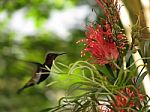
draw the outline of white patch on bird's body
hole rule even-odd
[[[41,75],[42,75],[42,71],[38,71],[40,72],[36,73],[35,78],[33,79],[35,83],[36,85],[40,79]]]

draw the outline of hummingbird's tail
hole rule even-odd
[[[19,90],[15,93],[19,94],[25,89],[34,85],[35,84],[31,82],[26,84],[22,87],[23,88],[17,89]]]
[[[26,88],[25,86],[23,87],[19,89],[18,89],[16,93],[19,94]]]

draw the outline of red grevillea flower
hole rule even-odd
[[[97,25],[96,29],[95,27],[91,25],[87,27],[87,30],[86,35],[87,39],[83,39],[77,42],[77,43],[82,42],[84,42],[86,46],[86,48],[81,52],[81,56],[85,56],[86,52],[88,52],[92,55],[90,59],[95,60],[97,60],[93,63],[99,63],[97,64],[103,65],[113,61],[116,61],[119,55],[119,53],[117,49],[116,43],[113,40],[113,36],[114,36],[112,32],[111,33],[111,29],[108,24],[106,24],[103,29],[100,25]],[[104,30],[105,28],[105,32]]]
[[[106,105],[102,105],[98,106],[99,110],[99,112],[115,112],[115,111],[119,112],[133,112],[133,110],[131,111],[131,109],[133,109],[140,110],[140,106],[143,101],[144,101],[145,97],[145,95],[140,93],[139,88],[138,91],[134,91],[129,88],[126,88],[119,93],[120,94],[115,95],[115,100],[117,101],[110,101],[111,106],[110,104],[109,106],[111,107],[107,107]]]
[[[144,101],[145,95],[141,94],[140,91],[141,90],[136,91],[132,90],[129,88],[125,88],[125,90],[121,91],[121,94],[118,94],[115,96],[116,102],[112,102],[113,109],[114,108],[119,112],[126,112],[126,111],[130,112],[131,110],[128,109],[131,108],[129,109],[133,108],[139,110],[140,108],[141,103]]]

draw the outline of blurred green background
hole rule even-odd
[[[67,82],[66,79],[60,76],[58,79],[60,82],[48,87],[46,85],[50,83],[55,77],[51,76],[44,82],[37,86],[32,87],[26,90],[20,95],[16,94],[16,91],[25,84],[26,81],[28,81],[34,71],[35,66],[21,60],[34,61],[43,63],[46,53],[51,52],[66,52],[67,54],[57,58],[57,61],[61,62],[65,64],[73,63],[78,60],[81,60],[80,56],[80,52],[83,48],[83,45],[77,45],[76,43],[80,38],[84,38],[85,25],[96,20],[96,13],[103,15],[101,10],[96,6],[95,0],[0,0],[0,112],[37,112],[42,109],[56,105],[59,98],[64,95],[64,91],[67,89],[67,85],[71,82]],[[133,12],[128,1],[124,3],[128,6],[131,18],[133,17],[133,22],[135,22],[135,15],[132,15]],[[132,0],[134,1],[139,3],[139,0]],[[139,10],[140,6],[137,6],[138,9],[134,11]]]
[[[77,45],[76,43],[79,39],[84,37],[84,30],[83,32],[85,22],[89,15],[88,13],[92,13],[92,11],[89,5],[91,3],[90,1],[70,0],[0,0],[0,112],[37,112],[45,108],[50,107],[56,105],[58,98],[64,95],[65,85],[63,81],[52,86],[47,87],[46,85],[50,83],[53,79],[53,76],[51,76],[44,82],[37,86],[27,89],[20,95],[16,94],[16,91],[26,83],[30,78],[34,72],[35,66],[21,60],[34,61],[43,63],[46,53],[51,52],[66,52],[67,54],[57,58],[57,61],[67,64],[75,62],[76,60],[80,60],[80,52],[82,48],[82,45]],[[87,9],[91,11],[89,12],[87,10]],[[92,5],[94,5],[92,1]]]

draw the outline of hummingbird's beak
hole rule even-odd
[[[62,53],[58,54],[58,56],[61,55],[66,54],[68,53]]]

